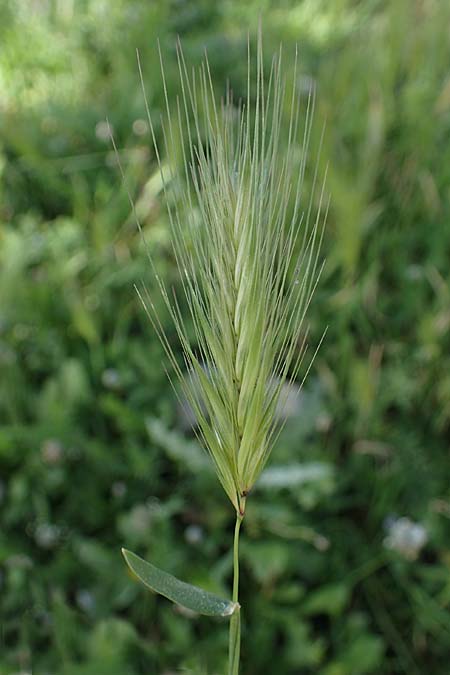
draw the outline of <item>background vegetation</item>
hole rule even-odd
[[[288,55],[299,42],[304,86],[314,80],[318,90],[317,129],[328,119],[323,158],[330,160],[329,183],[332,201],[324,247],[328,263],[310,315],[314,339],[329,325],[328,335],[293,416],[273,452],[271,472],[249,502],[242,545],[243,673],[311,674],[330,675],[446,675],[450,648],[450,512],[448,443],[450,420],[450,221],[450,4],[439,0],[287,0],[281,1],[136,0],[2,0],[0,8],[0,674],[122,675],[225,672],[227,625],[182,614],[169,603],[143,590],[129,578],[119,552],[123,544],[189,581],[224,594],[229,584],[232,563],[229,552],[234,515],[205,457],[187,432],[164,373],[162,352],[132,289],[136,280],[154,285],[107,136],[105,117],[110,119],[150,246],[167,283],[176,283],[176,274],[135,61],[135,48],[139,46],[153,111],[164,105],[155,40],[160,37],[171,88],[175,80],[174,41],[179,33],[189,62],[196,62],[206,44],[219,92],[228,75],[236,92],[244,87],[246,36],[262,10],[267,57],[282,39]]]

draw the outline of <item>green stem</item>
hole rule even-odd
[[[228,675],[238,675],[239,671],[241,633],[240,628],[240,606],[233,614],[230,621],[229,644],[229,660]],[[243,513],[237,513],[234,536],[233,559],[233,593],[232,598],[233,602],[238,603],[239,585],[239,536],[240,528],[243,518]]]

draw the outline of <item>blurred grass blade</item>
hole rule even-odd
[[[183,582],[172,575],[154,566],[128,550],[122,549],[125,560],[132,571],[144,585],[174,602],[195,612],[210,616],[231,616],[239,607],[238,603],[223,599],[198,587]]]
[[[277,488],[290,488],[309,483],[333,479],[333,468],[331,464],[324,462],[308,462],[306,463],[297,463],[285,465],[272,466],[263,472],[258,482],[258,488],[276,489]]]

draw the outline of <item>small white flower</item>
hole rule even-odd
[[[132,126],[133,132],[134,134],[138,136],[143,136],[149,132],[149,127],[147,121],[143,119],[135,119]]]
[[[184,535],[185,539],[189,544],[194,545],[201,543],[204,537],[203,530],[200,526],[193,524],[188,526],[185,530]]]
[[[402,517],[397,519],[391,519],[387,524],[388,535],[383,542],[386,548],[396,551],[409,560],[415,560],[428,540],[428,534],[426,528],[422,525],[413,521],[406,517]]]
[[[97,138],[101,141],[105,142],[109,142],[110,136],[112,132],[112,128],[106,120],[100,120],[96,125],[95,130],[95,134]]]
[[[95,608],[96,603],[95,598],[92,593],[88,590],[84,589],[79,589],[76,593],[76,602],[79,607],[84,611],[89,614],[93,612]]]
[[[57,544],[60,537],[60,528],[54,524],[46,523],[42,523],[37,526],[35,531],[35,535],[34,537],[37,544],[40,548],[49,549],[53,548]]]

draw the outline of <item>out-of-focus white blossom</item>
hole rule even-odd
[[[384,540],[384,544],[386,548],[396,551],[409,560],[415,560],[428,540],[428,534],[426,528],[421,524],[413,521],[406,517],[399,518],[390,518],[386,524],[388,535]]]
[[[184,535],[185,539],[189,544],[193,545],[197,545],[201,543],[204,537],[203,529],[199,525],[191,524],[185,530]]]
[[[95,127],[95,134],[97,138],[101,141],[106,142],[110,140],[110,136],[113,132],[112,126],[105,120],[100,120]]]

